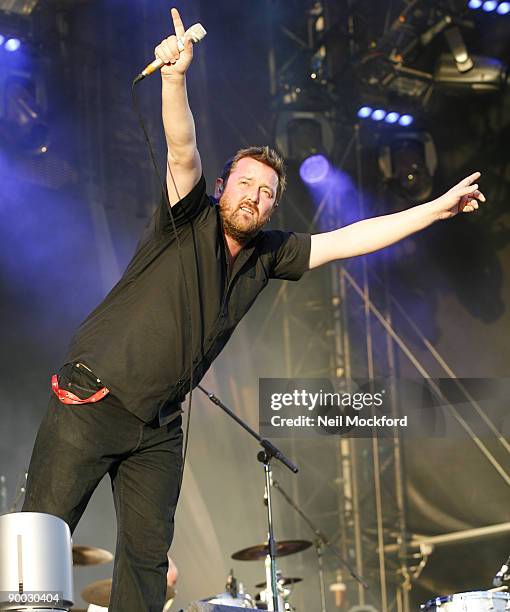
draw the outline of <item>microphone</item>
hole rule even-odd
[[[493,585],[494,587],[498,587],[502,586],[503,580],[509,569],[510,563],[510,555],[509,557],[506,561],[501,567],[493,579]]]
[[[199,22],[187,29],[183,37],[191,39],[193,43],[198,43],[205,37],[207,33],[204,27]],[[145,69],[136,76],[133,83],[137,83],[160,68],[165,64],[160,58],[156,58],[154,61],[147,65]],[[178,39],[178,47],[179,51],[184,51],[184,43],[183,39]]]

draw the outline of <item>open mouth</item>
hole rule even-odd
[[[244,205],[240,207],[240,211],[241,210],[251,215],[251,216],[255,216],[255,211],[247,206],[244,206]]]

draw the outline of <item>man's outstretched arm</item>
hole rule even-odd
[[[473,182],[479,179],[480,173],[476,172],[463,180],[437,199],[427,203],[410,208],[401,212],[363,220],[330,232],[313,235],[311,238],[310,269],[314,268],[331,261],[370,253],[390,245],[430,225],[436,221],[452,217],[461,212],[472,212],[478,208],[478,202],[485,202],[485,196],[478,189],[478,185]]]
[[[202,169],[200,156],[197,148],[194,119],[188,102],[186,86],[186,72],[193,58],[193,44],[191,40],[184,38],[185,29],[177,9],[173,8],[171,12],[174,26],[175,34],[164,40],[155,48],[155,55],[166,63],[161,70],[162,84],[162,115],[168,153],[166,179],[170,204],[173,205],[186,196],[193,188],[201,177]],[[184,50],[179,52],[178,45],[179,39],[184,41]]]

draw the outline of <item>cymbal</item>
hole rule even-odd
[[[80,566],[84,566],[108,563],[112,561],[114,557],[113,554],[106,550],[94,547],[73,545],[72,549],[73,565]]]
[[[87,603],[108,608],[109,604],[112,587],[112,578],[104,579],[92,582],[85,587],[81,593],[81,596]],[[168,586],[165,601],[166,602],[174,599],[175,595],[175,590],[171,587]]]
[[[277,580],[277,581],[279,585],[286,586],[298,583],[302,581],[303,579],[298,577],[290,578],[282,577]],[[262,582],[262,583],[257,584],[256,583],[255,588],[265,588],[266,586],[266,582]]]
[[[259,560],[264,559],[269,553],[268,543],[260,545],[256,545],[236,552],[231,555],[232,559],[244,561]],[[285,541],[276,542],[276,556],[279,557],[297,553],[307,549],[313,544],[309,541],[303,540],[289,540]]]

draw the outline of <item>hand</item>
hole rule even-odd
[[[168,75],[177,74],[184,75],[192,61],[193,57],[193,42],[189,39],[184,37],[185,29],[179,13],[176,8],[172,8],[171,11],[175,33],[161,42],[155,49],[155,56],[165,62],[165,66],[162,67],[161,72],[164,75]],[[184,44],[184,50],[179,52],[178,45],[178,40],[182,40]]]
[[[435,207],[439,219],[448,219],[462,212],[467,213],[473,212],[479,208],[479,202],[485,203],[486,199],[484,195],[478,188],[478,184],[473,182],[480,178],[481,172],[475,172],[461,181],[447,192],[430,203]]]

